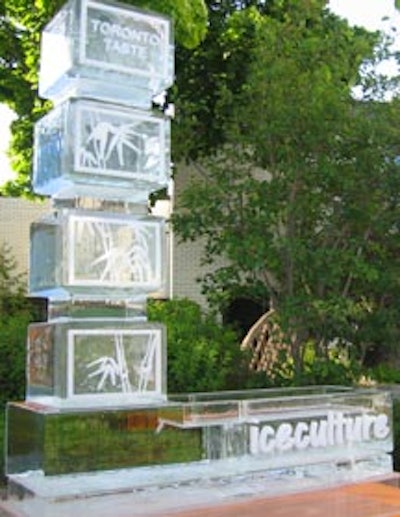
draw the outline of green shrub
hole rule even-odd
[[[20,399],[24,397],[25,387],[25,374],[26,338],[27,326],[32,321],[33,311],[32,305],[25,295],[26,285],[25,276],[16,272],[16,262],[9,247],[3,243],[0,249],[0,373],[0,408],[3,408],[5,403],[10,400]]]
[[[24,311],[16,315],[10,316],[0,322],[0,407],[3,407],[7,401],[20,400],[24,398],[25,389],[26,349],[26,339],[27,327],[32,318],[29,311]]]
[[[382,363],[376,366],[368,371],[368,377],[382,384],[396,384],[400,383],[400,369],[388,364]]]
[[[251,385],[254,380],[248,368],[249,356],[240,350],[240,341],[235,331],[225,328],[216,321],[214,317],[203,312],[198,304],[187,299],[166,301],[150,301],[148,305],[148,315],[150,320],[164,323],[167,328],[168,368],[168,393],[174,393],[242,389]]]
[[[4,244],[0,247],[0,448],[3,452],[4,428],[4,409],[7,401],[23,399],[25,392],[26,337],[27,327],[32,319],[32,306],[25,296],[26,283],[24,275],[16,273],[16,262],[9,247]],[[4,481],[3,472],[3,454],[0,454],[0,485]]]
[[[16,272],[17,263],[9,246],[4,243],[0,247],[0,310],[1,320],[4,320],[8,316],[16,314],[19,310],[24,309],[29,305],[25,297],[26,293],[26,286],[25,275]]]
[[[303,370],[299,377],[293,377],[293,386],[306,385],[325,385],[329,384],[336,385],[354,385],[360,377],[361,373],[361,369],[359,363],[352,358],[351,352],[348,348],[338,345],[333,345],[327,350],[325,355],[321,355],[316,349],[316,342],[310,341],[305,348],[303,363]]]

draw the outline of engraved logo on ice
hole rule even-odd
[[[106,36],[118,38],[136,43],[136,44],[157,46],[160,45],[161,38],[156,34],[144,30],[140,30],[119,24],[92,18],[90,21],[93,33],[99,32],[102,36]]]
[[[104,43],[106,52],[113,52],[117,54],[134,57],[144,60],[149,59],[149,48],[154,47],[159,47],[161,42],[161,37],[153,32],[137,29],[119,24],[106,21],[102,21],[98,19],[90,19],[92,33],[101,35]]]
[[[345,416],[343,412],[337,411],[329,411],[327,417],[307,422],[299,421],[293,423],[287,422],[282,423],[276,428],[270,425],[250,425],[250,454],[281,452],[293,450],[303,450],[309,448],[324,448],[343,445],[356,442],[386,439],[390,433],[389,420],[387,414],[379,414],[373,415],[364,413],[356,416]]]

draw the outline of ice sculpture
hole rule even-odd
[[[156,485],[171,485],[171,476],[189,486],[205,479],[251,483],[261,478],[264,488],[267,474],[285,484],[290,477],[294,483],[314,477],[322,484],[331,479],[356,481],[392,471],[391,451],[393,447],[391,399],[389,392],[330,386],[275,390],[252,390],[167,396],[166,333],[163,325],[146,321],[146,299],[151,294],[165,295],[167,262],[164,220],[148,215],[148,195],[167,186],[170,176],[170,121],[150,111],[152,98],[170,85],[173,77],[172,32],[169,19],[106,0],[70,0],[47,26],[43,35],[39,93],[56,104],[52,111],[35,125],[35,160],[33,184],[36,192],[53,197],[54,211],[31,226],[30,294],[49,298],[48,321],[28,326],[27,392],[25,403],[10,403],[7,412],[7,441],[6,466],[8,474],[23,473],[19,481],[23,485],[28,470],[47,475],[137,466],[135,489],[141,484],[142,466],[156,465],[149,474]]]
[[[55,103],[53,109],[35,124],[33,186],[36,193],[51,196],[54,202],[54,211],[31,225],[30,295],[48,298],[48,323],[33,323],[29,328],[27,400],[62,407],[108,406],[113,403],[132,405],[165,401],[166,375],[166,340],[164,326],[146,322],[146,302],[149,295],[165,297],[167,264],[165,221],[148,213],[149,194],[167,187],[170,181],[170,120],[164,115],[151,109],[153,96],[158,95],[172,84],[173,74],[172,23],[167,17],[108,0],[69,0],[44,29],[42,36],[39,94]]]

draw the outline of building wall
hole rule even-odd
[[[204,307],[207,303],[205,298],[201,293],[201,287],[197,280],[200,275],[204,273],[204,268],[201,267],[200,262],[201,244],[198,242],[194,243],[190,242],[177,244],[175,241],[173,259],[172,282],[173,298],[188,298],[195,301]]]
[[[184,297],[189,298],[197,302],[204,307],[208,306],[206,298],[201,292],[201,285],[197,280],[212,270],[209,265],[205,266],[201,264],[202,253],[204,248],[204,241],[200,239],[193,242],[188,242],[182,243],[177,236],[173,236],[174,241],[173,248],[174,252],[173,263],[173,289],[174,297]],[[179,207],[179,199],[182,192],[189,184],[193,179],[197,179],[197,169],[188,165],[182,164],[178,164],[175,173],[175,184],[174,201],[175,207]],[[224,265],[222,260],[214,264],[214,268]]]
[[[29,233],[31,223],[36,220],[50,210],[50,202],[29,201],[22,198],[16,198],[0,197],[0,245],[6,244],[11,247],[11,251],[17,262],[17,273],[27,273],[29,266]]]

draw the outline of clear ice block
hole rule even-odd
[[[166,415],[161,412],[159,429],[174,427],[184,429],[202,428],[206,457],[210,459],[241,457],[263,469],[270,468],[296,467],[312,464],[324,464],[335,466],[339,463],[350,466],[359,462],[384,461],[387,466],[393,447],[393,426],[392,405],[390,393],[379,390],[320,387],[268,390],[256,390],[193,394],[175,397],[176,407]]]
[[[165,291],[166,271],[165,221],[156,217],[73,210],[64,209],[31,224],[30,268],[29,285],[31,295],[47,298],[51,301],[76,300],[100,301],[107,300],[123,300],[127,302],[142,299],[151,294],[161,295]]]
[[[123,200],[139,203],[146,203],[151,192],[167,187],[170,179],[170,121],[164,117],[141,111],[104,103],[79,99],[67,101],[54,109],[35,125],[35,137],[33,179],[33,188],[36,193],[57,198],[68,198],[87,196],[103,199]]]
[[[67,407],[94,406],[98,405],[146,403],[165,400],[166,391],[166,338],[164,326],[160,324],[131,322],[126,319],[105,320],[97,319],[84,319],[30,324],[28,331],[28,358],[27,401]]]
[[[146,108],[150,108],[152,98],[172,85],[174,72],[174,54],[172,29],[170,19],[161,15],[140,10],[124,4],[103,0],[70,0],[47,25],[42,33],[39,84],[39,95],[58,103],[69,97],[86,97]]]

